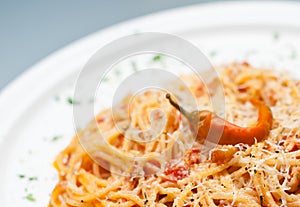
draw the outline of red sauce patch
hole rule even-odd
[[[201,162],[200,153],[201,152],[199,146],[196,145],[191,148],[183,158],[183,160],[179,162],[178,160],[172,160],[169,162],[165,171],[164,174],[167,175],[169,180],[173,181],[177,181],[189,176],[190,172],[190,167],[194,164],[198,164]]]
[[[200,150],[199,148],[193,147],[187,154],[186,159],[185,159],[188,164],[188,165],[199,164],[201,161],[200,154]]]
[[[182,161],[178,163],[176,163],[173,161],[171,161],[168,165],[164,173],[166,175],[167,175],[169,180],[173,181],[177,181],[182,179],[188,176],[190,172],[189,173],[189,168],[187,164]]]

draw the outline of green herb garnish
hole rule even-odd
[[[297,57],[297,51],[293,50],[292,49],[290,56],[291,59],[296,59]]]
[[[280,34],[278,32],[274,32],[273,34],[273,38],[274,40],[278,40],[280,38]]]
[[[33,201],[32,202],[36,201],[36,200],[33,196],[32,194],[28,194],[25,198],[29,201]]]
[[[38,180],[38,178],[36,177],[29,177],[28,180],[31,181]]]
[[[67,100],[68,103],[72,105],[79,104],[79,102],[73,100],[73,99],[69,97]]]
[[[156,62],[161,60],[161,56],[159,55],[157,55],[153,57],[152,60]]]
[[[62,138],[62,136],[60,135],[56,135],[58,136],[54,136],[51,140],[52,141],[56,141]]]
[[[214,50],[210,52],[209,55],[209,56],[214,57],[217,55],[217,51]]]
[[[24,177],[25,179],[25,175],[23,174],[19,174],[19,176],[18,174],[19,178],[23,179]]]
[[[116,76],[120,76],[121,72],[122,71],[118,68],[116,69],[115,69],[114,73]]]
[[[135,61],[131,61],[132,70],[135,72],[138,71],[137,65]]]

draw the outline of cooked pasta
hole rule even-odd
[[[244,127],[253,126],[257,118],[257,110],[248,102],[250,96],[262,101],[271,108],[273,116],[273,123],[272,128],[267,138],[251,145],[241,143],[234,145],[219,145],[212,149],[208,157],[200,156],[202,142],[196,142],[183,156],[178,158],[177,162],[170,160],[163,173],[141,176],[123,176],[111,173],[116,166],[111,164],[111,171],[105,169],[92,160],[80,144],[78,137],[74,137],[70,145],[57,156],[54,164],[59,174],[59,181],[51,195],[49,207],[57,207],[84,206],[88,207],[105,206],[178,206],[300,206],[300,137],[300,85],[300,81],[294,80],[283,73],[275,70],[253,68],[246,63],[223,66],[217,69],[221,76],[225,94],[226,110],[226,120]],[[148,114],[156,107],[163,109],[167,119],[164,130],[156,141],[145,144],[126,139],[122,133],[117,130],[114,123],[127,121],[128,117],[122,115],[128,101],[120,105],[120,117],[116,120],[112,120],[111,110],[104,110],[83,130],[78,134],[88,136],[90,140],[97,139],[99,127],[108,143],[116,149],[122,152],[137,156],[148,154],[160,154],[169,147],[177,136],[189,139],[180,125],[183,116],[174,108],[170,105],[163,92],[148,91],[136,97],[129,107],[131,120],[130,125],[145,130],[151,125]],[[200,105],[209,110],[208,97],[204,84],[194,77],[186,75],[182,77],[190,83],[189,87]]]

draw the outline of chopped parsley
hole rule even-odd
[[[100,80],[104,82],[110,81],[109,80],[109,78],[107,77],[105,77]]]
[[[132,70],[135,72],[138,71],[137,65],[135,61],[131,61]]]
[[[55,101],[59,101],[60,99],[61,98],[57,95],[55,95],[54,98]]]
[[[157,55],[153,57],[152,60],[156,62],[161,60],[161,56],[159,55]]]
[[[68,98],[67,100],[69,104],[73,104],[74,102],[72,98]]]
[[[69,97],[67,100],[68,103],[72,105],[79,104],[79,102],[73,100],[73,99]]]
[[[31,181],[38,180],[38,177],[34,176],[32,177],[28,177],[28,181]],[[22,174],[20,174],[17,176],[21,179],[27,178],[26,177],[26,175]]]
[[[290,56],[291,59],[296,59],[297,57],[297,51],[293,50],[292,49]]]
[[[24,174],[20,174],[17,176],[21,179],[25,178],[25,175]]]
[[[29,177],[28,180],[31,181],[38,180],[38,178],[36,177]]]
[[[116,69],[115,69],[114,73],[116,76],[120,76],[121,72],[122,71],[118,68]]]
[[[55,136],[50,140],[52,141],[56,141],[62,138],[62,136],[58,135],[56,136]]]
[[[33,201],[32,202],[36,201],[36,200],[32,194],[28,194],[25,198],[29,201]]]
[[[275,40],[279,40],[280,36],[281,35],[277,32],[274,32],[273,35],[273,39]]]
[[[210,51],[209,56],[214,57],[217,55],[217,51],[213,50],[214,51]]]

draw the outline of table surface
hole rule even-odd
[[[168,9],[212,1],[198,0],[117,0],[92,0],[88,1],[76,0],[67,0],[61,1],[57,0],[47,1],[35,1],[31,0],[21,1],[6,1],[0,0],[0,61],[0,90],[2,89],[24,71],[37,62],[55,51],[85,36],[108,26],[140,16]]]

